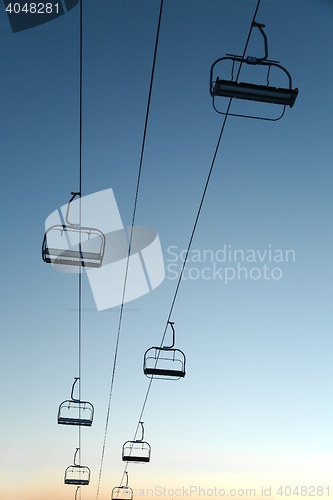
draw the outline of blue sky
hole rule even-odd
[[[332,231],[332,98],[333,4],[328,0],[262,0],[257,20],[266,24],[269,55],[287,68],[300,91],[294,107],[276,124],[229,117],[192,247],[194,251],[215,253],[224,248],[248,250],[295,250],[295,261],[273,264],[283,271],[280,279],[202,279],[203,267],[227,267],[224,262],[189,262],[186,269],[200,278],[183,280],[174,311],[177,346],[187,355],[187,376],[178,382],[154,381],[144,416],[146,436],[152,447],[151,464],[129,467],[129,484],[135,489],[161,486],[171,489],[200,485],[204,488],[255,488],[259,497],[262,486],[271,486],[274,498],[279,486],[331,486],[332,445],[331,358]],[[1,371],[2,429],[0,440],[0,500],[74,498],[74,488],[63,485],[63,471],[71,464],[77,441],[77,431],[56,424],[57,405],[68,397],[77,369],[77,278],[57,273],[40,259],[46,217],[66,202],[78,185],[79,115],[78,8],[45,25],[13,35],[4,8],[0,6],[1,62],[2,244],[2,328]],[[157,289],[125,306],[101,489],[99,499],[106,500],[122,478],[121,445],[134,434],[148,382],[141,369],[145,349],[160,342],[176,285],[167,268],[174,253],[186,248],[223,119],[213,110],[208,89],[210,64],[226,53],[242,53],[256,3],[251,0],[165,0],[136,223],[157,229],[165,258],[166,278]],[[158,0],[85,0],[83,10],[83,195],[112,187],[124,225],[130,226],[159,5]],[[93,428],[82,430],[82,462],[92,469],[91,485],[82,490],[82,498],[95,498],[119,312],[118,308],[97,313],[88,282],[84,276],[83,307],[82,393],[97,409]],[[254,31],[247,54],[262,55],[262,39]],[[247,262],[247,270],[264,265]]]

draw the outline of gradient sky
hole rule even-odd
[[[329,0],[262,0],[256,20],[265,24],[270,57],[287,68],[300,92],[294,107],[277,123],[229,117],[193,244],[193,261],[211,249],[215,262],[189,262],[173,314],[176,330],[176,345],[187,355],[187,375],[183,381],[154,381],[143,419],[147,438],[153,449],[150,465],[129,465],[129,485],[138,490],[160,486],[169,489],[199,487],[207,489],[255,488],[257,497],[271,485],[274,498],[279,487],[320,486],[332,489],[332,314],[332,240],[333,2]],[[0,4],[1,100],[2,319],[1,374],[0,500],[65,500],[74,498],[75,487],[63,485],[64,469],[71,464],[77,441],[77,429],[56,425],[58,404],[70,395],[70,388],[77,371],[77,278],[57,273],[40,258],[46,216],[67,202],[71,191],[78,190],[79,113],[79,8],[43,26],[12,34],[4,6]],[[256,0],[165,0],[136,223],[158,230],[166,264],[166,279],[157,289],[125,306],[100,495],[100,500],[109,500],[112,488],[120,483],[124,467],[120,457],[122,444],[133,437],[149,380],[142,373],[142,355],[149,346],[160,344],[176,284],[170,269],[179,271],[179,260],[172,262],[187,245],[223,119],[213,110],[208,89],[210,65],[226,53],[242,53],[256,4]],[[124,225],[131,221],[159,6],[159,0],[85,0],[83,6],[83,195],[112,187]],[[82,430],[82,463],[92,469],[91,484],[82,490],[82,499],[95,499],[119,313],[119,308],[97,312],[87,278],[83,277],[83,312],[82,395],[95,405],[96,415],[92,428]],[[237,267],[237,262],[217,262],[216,252],[223,249],[295,251],[295,261],[264,263],[282,270],[281,279],[202,279],[202,269]],[[261,56],[263,49],[260,34],[253,31],[248,54]],[[249,271],[264,264],[258,261],[242,263]]]

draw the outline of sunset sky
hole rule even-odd
[[[246,496],[246,489],[255,489],[255,497],[268,496],[283,500],[299,488],[299,496],[332,496],[333,421],[332,384],[332,250],[333,0],[261,0],[256,21],[266,24],[269,58],[280,62],[289,71],[299,94],[293,108],[278,122],[228,118],[172,317],[176,331],[176,346],[187,354],[186,378],[176,381],[154,380],[143,416],[145,437],[152,447],[151,463],[144,465],[129,464],[129,484],[141,498],[188,498]],[[72,462],[78,439],[77,427],[57,425],[57,406],[68,397],[77,371],[77,275],[58,273],[40,258],[46,217],[67,203],[71,192],[78,190],[79,148],[79,6],[51,22],[13,34],[3,1],[0,5],[1,101],[2,319],[1,370],[0,500],[74,500],[75,487],[63,484],[64,471]],[[157,288],[125,305],[99,496],[100,500],[110,500],[112,488],[121,484],[124,468],[120,453],[123,443],[134,436],[149,381],[141,369],[145,350],[161,342],[180,270],[224,118],[214,111],[209,92],[209,74],[212,63],[227,53],[242,54],[257,0],[165,0],[135,225],[156,229],[164,256],[165,279]],[[124,227],[131,224],[160,1],[156,0],[83,0],[83,196],[112,188]],[[96,499],[111,376],[119,318],[119,306],[98,312],[86,274],[83,278],[82,364],[82,396],[96,407],[93,427],[82,429],[81,464],[91,468],[91,485],[81,488],[81,500]],[[263,45],[259,31],[253,30],[247,55],[263,56]],[[262,111],[259,103],[237,101],[230,110]],[[255,73],[254,67],[239,80]]]

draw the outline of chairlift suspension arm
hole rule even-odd
[[[260,58],[251,58],[253,59],[257,62],[261,62],[267,59],[268,57],[268,41],[267,36],[264,31],[263,29],[265,26],[264,24],[258,23],[255,21],[253,21],[252,26],[258,28],[264,39],[264,47],[265,53],[264,57]]]
[[[76,448],[76,450],[74,454],[73,464],[74,466],[78,466],[80,464],[76,464],[76,457],[80,449],[81,448]]]
[[[74,402],[78,402],[81,400],[79,399],[74,398],[74,389],[76,382],[81,378],[79,377],[75,377],[72,387],[71,394],[71,398]]]
[[[172,345],[168,346],[163,346],[162,348],[166,350],[168,349],[172,349],[174,347],[175,341],[175,330],[173,324],[174,326],[174,322],[167,321],[169,322],[167,324],[171,326],[173,334],[172,341]]]
[[[141,435],[141,439],[139,440],[136,441],[138,442],[143,442],[144,438],[144,423],[141,421],[140,420],[142,434]]]
[[[66,221],[69,226],[74,226],[76,225],[72,223],[68,220],[70,207],[71,202],[75,199],[76,196],[81,196],[81,192],[71,192],[71,194],[72,196],[67,205],[66,215],[65,217]]]

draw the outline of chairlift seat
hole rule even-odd
[[[132,455],[123,455],[123,461],[130,462],[137,462],[135,463],[141,462],[146,463],[150,461],[150,457],[148,456],[144,456],[140,457]]]
[[[63,417],[58,417],[58,424],[69,425],[89,426],[93,425],[92,424],[92,420],[90,419],[75,418]]]
[[[254,20],[251,29],[256,26],[262,35],[264,43],[264,56],[260,57],[250,56],[246,57],[232,54],[228,54],[218,59],[212,64],[210,72],[210,93],[213,99],[213,107],[219,114],[248,118],[261,119],[271,121],[276,121],[281,119],[285,113],[286,106],[293,107],[298,93],[298,88],[292,89],[292,79],[290,74],[278,61],[268,60],[268,43],[267,36],[264,30],[265,25]],[[237,113],[228,112],[217,109],[215,102],[215,97],[223,97],[240,99],[280,105],[284,106],[283,107],[281,114],[276,117]],[[255,67],[267,67],[266,85],[251,83],[237,82],[242,64],[250,65]],[[287,78],[288,82],[287,87],[276,87],[270,85],[269,80],[271,68],[276,68],[281,76],[283,72]],[[217,64],[222,63],[221,67],[225,66],[224,61],[232,61],[231,74],[231,80],[227,79],[222,79],[214,76],[214,69]],[[234,68],[235,63],[239,64],[236,80],[234,80]]]
[[[89,479],[65,479],[64,483],[66,484],[75,485],[89,485]]]
[[[106,239],[104,234],[97,229],[82,227],[81,228],[62,225],[54,225],[47,230],[44,236],[42,247],[42,258],[44,262],[61,265],[79,266],[93,268],[97,268],[101,267],[104,255]],[[89,251],[84,247],[91,246],[92,242],[97,246],[98,251]],[[78,249],[68,248],[73,240],[77,243],[71,246],[78,247]],[[86,238],[79,242],[80,234]],[[48,240],[52,242],[52,246],[48,244]],[[54,246],[55,242],[58,246]]]
[[[70,400],[66,400],[61,403],[59,407],[57,421],[58,419],[58,424],[67,425],[75,425],[87,427],[93,426],[92,425],[94,413],[94,408],[92,404],[86,401]],[[84,414],[84,418],[82,418],[82,414]]]
[[[83,261],[87,260],[88,261],[93,260],[100,261],[100,254],[93,252],[88,252],[76,250],[67,250],[65,251],[53,248],[47,248],[44,254],[46,259],[48,259],[48,262],[55,262],[55,259],[59,260],[62,259],[62,263],[67,264],[71,261],[66,259],[83,259]],[[92,265],[91,267],[97,267],[98,262],[91,262]],[[87,262],[81,265],[88,265],[91,263]]]
[[[132,500],[133,498],[133,489],[127,486],[120,486],[119,487],[115,487],[112,491],[111,500]]]
[[[183,370],[162,369],[159,368],[145,368],[144,370],[144,374],[147,375],[161,376],[172,377],[176,377],[180,378],[185,377],[185,371]]]
[[[144,355],[143,370],[145,375],[149,378],[157,378],[175,380],[185,377],[185,365],[186,361],[185,354],[181,350],[172,348],[160,347],[151,347],[146,351]]]
[[[233,80],[225,80],[217,78],[215,84],[213,87],[213,95],[218,96],[263,102],[288,106],[292,109],[298,94],[298,89],[274,87],[267,85],[263,85],[232,81]]]
[[[148,463],[150,460],[151,450],[151,446],[147,442],[140,440],[135,441],[128,441],[124,443],[122,453],[122,460],[126,462],[139,463]]]
[[[65,469],[64,484],[75,485],[79,486],[88,485],[90,480],[90,470],[89,468],[85,466],[76,465],[72,465],[68,467]]]

